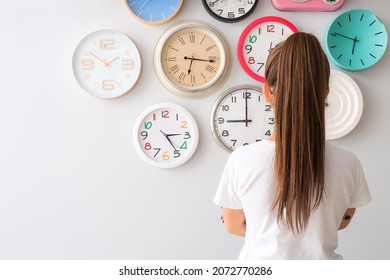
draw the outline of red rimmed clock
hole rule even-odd
[[[269,53],[277,44],[288,37],[292,34],[298,32],[298,29],[290,22],[284,18],[273,16],[267,16],[258,19],[250,23],[243,31],[239,39],[237,49],[237,53],[240,64],[247,74],[254,79],[260,82],[265,82],[264,73],[265,63]]]

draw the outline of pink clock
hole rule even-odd
[[[344,4],[344,0],[272,0],[272,3],[275,8],[279,10],[290,11],[317,11],[315,12],[322,11],[334,11],[340,8]]]

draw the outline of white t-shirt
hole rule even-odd
[[[311,215],[307,227],[304,232],[296,236],[285,226],[277,224],[276,210],[270,212],[270,207],[274,199],[275,194],[274,159],[275,143],[271,141],[263,141],[236,149],[228,159],[214,201],[218,205],[224,208],[235,209],[243,209],[246,219],[246,231],[245,242],[238,259],[342,259],[342,256],[335,253],[338,243],[338,229],[347,208],[355,208],[363,206],[370,202],[371,198],[361,165],[357,157],[352,153],[327,143],[325,154],[325,191],[322,203],[316,211]]]

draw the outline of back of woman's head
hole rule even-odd
[[[276,195],[272,208],[278,208],[278,221],[285,223],[294,232],[300,232],[306,227],[311,213],[320,205],[324,191],[324,163],[325,141],[325,101],[329,88],[329,79],[330,71],[328,61],[317,38],[311,34],[300,32],[292,35],[274,49],[270,54],[266,64],[266,79],[273,94],[273,102],[275,113],[275,166],[277,185]]]

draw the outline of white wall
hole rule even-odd
[[[173,23],[185,19],[202,19],[214,25],[225,33],[235,54],[237,40],[244,27],[254,19],[267,15],[280,15],[291,21],[302,31],[312,32],[322,40],[326,27],[339,14],[349,9],[362,8],[372,10],[382,19],[390,33],[389,0],[348,0],[341,10],[330,13],[288,13],[275,10],[269,0],[261,0],[254,15],[242,22],[230,25],[215,21],[206,13],[199,0],[186,0],[180,13],[172,22],[159,26],[141,24],[131,16],[122,0],[67,0],[37,0],[33,1],[3,1],[0,13],[0,78],[1,82],[0,115],[0,259],[235,259],[242,244],[242,239],[231,236],[226,232],[219,220],[220,211],[212,202],[222,169],[228,156],[215,142],[209,129],[209,117],[214,101],[223,90],[241,83],[257,84],[245,74],[234,57],[232,73],[223,88],[209,97],[199,100],[186,100],[175,96],[162,87],[153,70],[152,55],[156,41],[161,33]],[[347,72],[361,87],[364,99],[364,112],[360,122],[354,131],[333,143],[354,151],[361,159],[373,197],[371,205],[358,211],[350,227],[340,234],[339,251],[348,259],[390,259],[390,194],[389,181],[390,105],[390,56],[388,51],[381,61],[372,68],[359,72]],[[134,40],[141,50],[144,66],[142,77],[136,88],[127,95],[115,100],[99,100],[82,91],[73,76],[71,62],[74,48],[86,34],[99,29],[112,29],[124,32]],[[162,101],[174,102],[190,110],[198,122],[201,135],[199,147],[193,158],[183,166],[172,170],[160,170],[147,165],[137,155],[132,142],[132,127],[137,116],[146,106]]]

